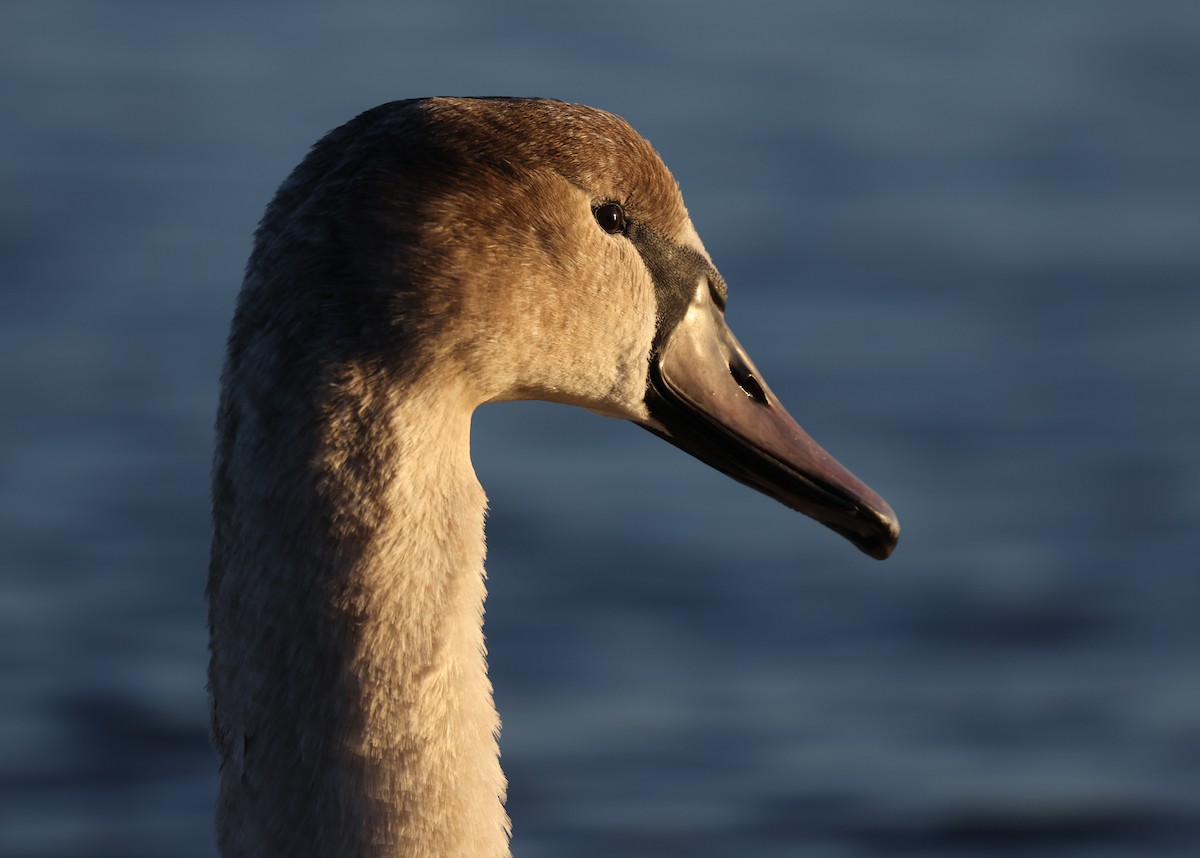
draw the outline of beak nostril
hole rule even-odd
[[[767,404],[767,398],[764,390],[754,375],[741,365],[730,364],[729,368],[732,377],[745,393],[753,400],[761,404]]]

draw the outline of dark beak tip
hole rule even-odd
[[[879,521],[879,527],[867,532],[854,535],[850,538],[860,550],[877,560],[886,560],[893,552],[897,546],[900,533],[899,524],[893,515]]]
[[[867,542],[862,542],[857,545],[861,550],[873,558],[881,561],[889,558],[898,544],[898,535],[892,539],[878,539]]]
[[[821,523],[850,542],[862,552],[877,560],[885,560],[893,553],[898,543],[900,532],[898,520],[890,508],[880,499],[880,509],[870,505],[860,506],[856,515],[840,520],[817,516],[813,516]]]

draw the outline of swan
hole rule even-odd
[[[471,412],[485,402],[546,399],[633,421],[736,479],[831,527],[872,557],[885,559],[898,540],[898,522],[886,503],[827,454],[788,416],[723,320],[727,290],[689,219],[676,183],[649,143],[614,114],[552,100],[435,98],[394,102],[367,111],[321,139],[278,190],[259,226],[232,323],[222,378],[212,490],[213,534],[208,584],[212,736],[221,764],[216,837],[223,856],[442,856],[492,858],[511,854],[495,712],[483,640],[485,495],[472,468],[469,449]]]

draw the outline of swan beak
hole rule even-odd
[[[886,559],[897,545],[899,521],[887,503],[827,453],[795,421],[780,404],[726,324],[723,311],[718,308],[702,282],[681,321],[661,339],[652,355],[646,401],[651,417],[641,425],[727,475],[824,524],[876,559]]]

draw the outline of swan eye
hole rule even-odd
[[[627,225],[626,213],[620,204],[609,202],[595,208],[594,215],[601,228],[609,234],[623,233]]]

